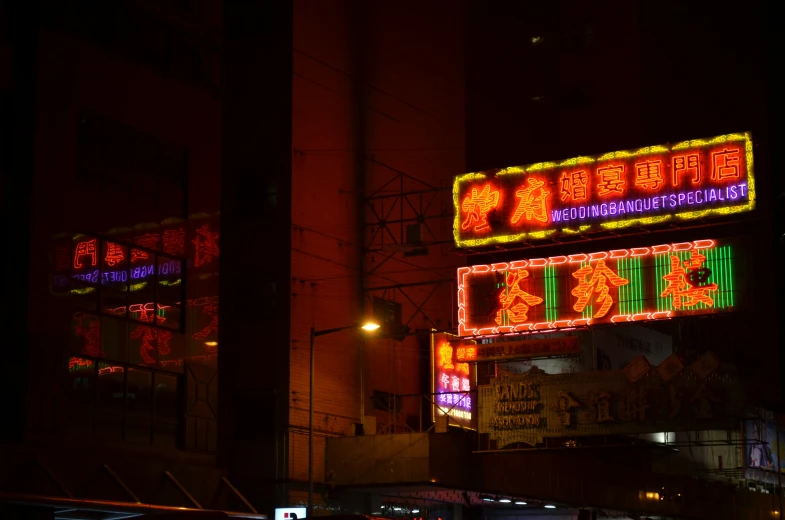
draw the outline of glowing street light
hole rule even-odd
[[[370,321],[361,325],[359,324],[335,328],[320,330],[316,330],[312,326],[310,330],[310,355],[309,386],[310,390],[309,395],[309,426],[308,449],[308,510],[307,515],[309,518],[313,516],[313,449],[314,425],[314,374],[315,370],[314,355],[314,341],[317,336],[321,336],[349,329],[361,329],[369,332],[374,331],[380,328],[380,324]]]

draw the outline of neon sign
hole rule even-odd
[[[743,289],[739,273],[741,248],[729,241],[697,240],[697,241],[532,259],[458,268],[458,312],[459,336],[481,336],[575,328],[600,324],[655,320],[736,310],[739,306]]]
[[[578,157],[557,163],[551,162],[462,175],[453,180],[453,196],[455,215],[453,230],[456,246],[473,247],[535,239],[675,221],[685,221],[754,210],[755,204],[752,141],[749,133],[725,135],[709,139],[688,141],[670,146],[653,146],[634,151],[619,151],[591,157]]]
[[[465,357],[465,349],[454,348],[449,339],[454,337],[439,333],[432,335],[433,385],[433,396],[434,400],[433,417],[448,415],[451,423],[471,428],[473,423],[474,373],[470,359]]]

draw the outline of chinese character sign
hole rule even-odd
[[[678,222],[752,210],[755,206],[752,143],[749,133],[725,135],[709,139],[688,141],[674,145],[653,146],[634,151],[614,152],[592,157],[580,157],[560,162],[544,163],[462,175],[455,178],[453,185],[454,211],[454,238],[458,247],[472,247],[565,235],[583,234],[598,231],[666,222]]]
[[[481,336],[514,333],[529,333],[610,323],[645,321],[735,310],[743,304],[744,293],[741,256],[744,250],[733,240],[705,240],[623,249],[464,267],[458,269],[458,310],[459,336]]]
[[[467,428],[474,428],[473,403],[476,396],[474,392],[474,363],[477,353],[468,351],[464,346],[458,347],[450,343],[456,337],[446,334],[432,334],[433,387],[433,417],[448,415],[450,424],[457,425]]]

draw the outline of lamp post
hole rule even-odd
[[[368,331],[373,331],[379,328],[381,325],[371,322],[360,325],[359,324],[341,327],[321,330],[316,330],[312,326],[310,330],[310,358],[309,381],[309,426],[308,449],[308,507],[307,516],[312,518],[313,512],[313,460],[314,414],[314,374],[315,370],[314,342],[316,337],[350,329],[362,329]]]

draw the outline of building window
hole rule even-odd
[[[94,358],[80,357],[69,357],[66,369],[67,374],[65,387],[67,396],[72,405],[72,429],[100,438],[173,448],[180,448],[182,444],[181,434],[183,421],[183,375]]]
[[[164,141],[126,125],[94,114],[83,113],[79,119],[77,177],[97,189],[99,197],[94,206],[103,218],[114,223],[122,223],[130,219],[159,221],[168,218],[187,218],[187,193],[188,153],[184,147]]]

